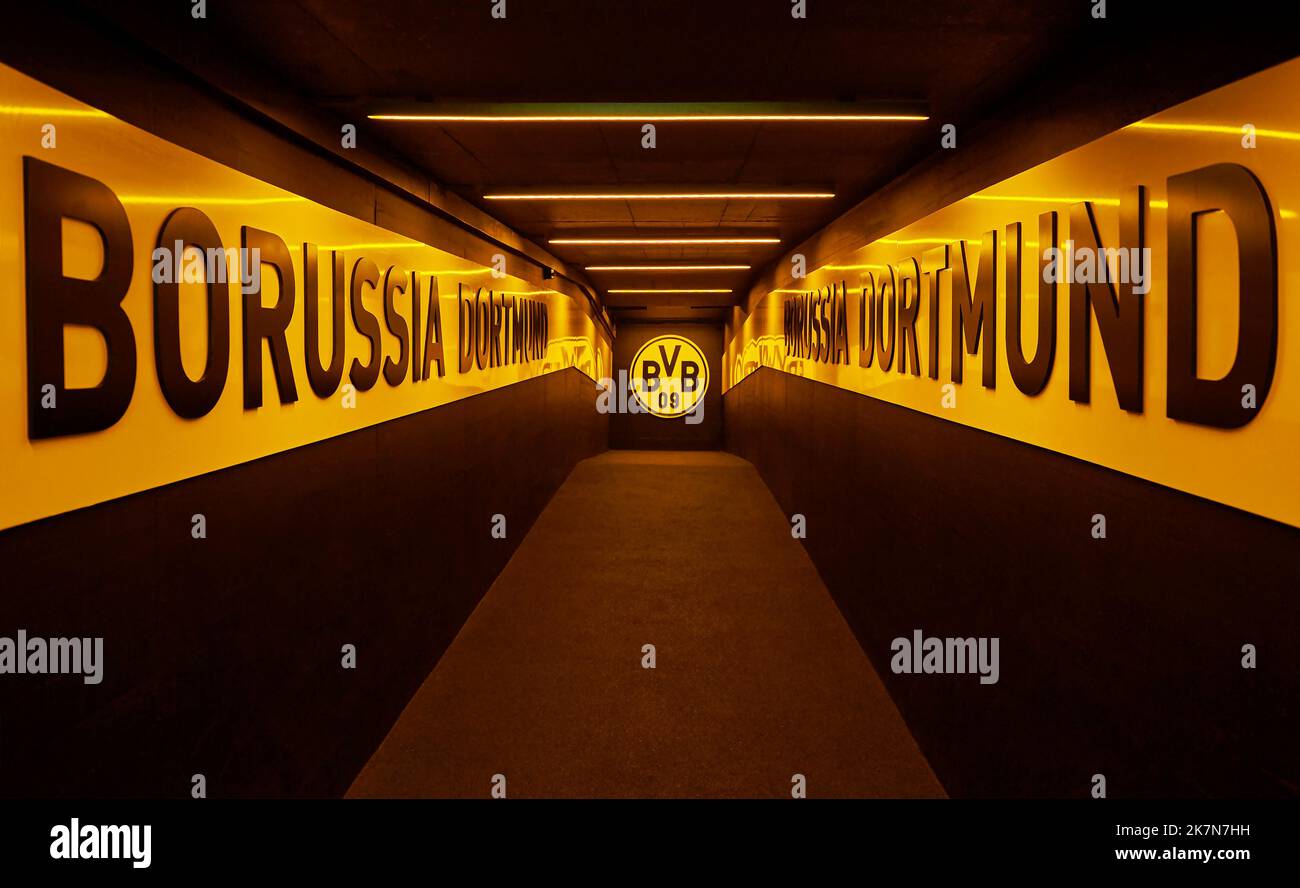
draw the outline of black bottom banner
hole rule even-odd
[[[1300,809],[1294,802],[980,801],[848,801],[776,805],[739,802],[621,802],[597,803],[490,800],[458,804],[433,801],[198,801],[0,802],[0,858],[7,873],[72,871],[89,876],[115,872],[119,877],[257,875],[276,873],[331,876],[428,870],[431,877],[477,870],[497,875],[515,868],[534,877],[543,872],[664,875],[712,870],[729,874],[827,871],[826,866],[869,860],[917,868],[918,874],[957,869],[967,873],[1042,872],[1044,868],[1130,870],[1175,877],[1198,869],[1229,877],[1241,867],[1265,866],[1282,873],[1295,861]]]

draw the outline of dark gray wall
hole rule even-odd
[[[1300,575],[1300,531],[1105,468],[764,367],[730,390],[724,399],[727,448],[755,463],[784,511],[807,516],[807,550],[948,792],[954,796],[1088,797],[1092,774],[1106,775],[1109,797],[1290,797],[1300,792],[1300,761],[1294,750],[1300,727],[1300,609],[1296,603],[1296,577]],[[890,642],[917,629],[934,636],[999,636],[1001,676],[997,685],[980,685],[974,676],[892,674]],[[1249,642],[1258,648],[1258,670],[1243,670],[1241,647]],[[1093,539],[1091,515],[1107,515],[1108,538]]]

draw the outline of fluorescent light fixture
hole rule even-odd
[[[644,122],[917,122],[929,120],[928,116],[914,115],[822,114],[656,114],[634,115],[584,114],[566,115],[506,115],[435,113],[431,114],[372,114],[367,117],[376,121],[446,123],[561,123],[584,122],[590,123],[617,122],[639,123]]]
[[[834,192],[726,191],[711,191],[707,192],[679,192],[663,193],[621,192],[557,193],[514,193],[484,194],[485,200],[554,201],[569,200],[576,201],[617,200],[758,200],[762,199],[783,200],[799,200],[830,199],[835,197]]]
[[[675,294],[715,294],[732,293],[733,289],[608,289],[607,293],[613,295],[617,294],[630,295]]]
[[[51,117],[110,118],[109,113],[95,109],[90,109],[9,105],[0,105],[0,116],[15,115],[47,118]]]
[[[556,245],[589,245],[593,246],[614,245],[640,245],[647,246],[670,245],[737,245],[780,244],[780,238],[746,237],[729,238],[725,237],[677,237],[647,238],[551,238],[548,243]]]
[[[1143,121],[1128,125],[1126,129],[1187,133],[1221,134],[1239,137],[1243,135],[1244,131],[1241,125],[1184,123]],[[1300,140],[1300,132],[1270,129],[1256,129],[1255,134],[1262,137],[1293,141]]]
[[[429,123],[551,123],[740,122],[865,123],[920,122],[929,119],[924,106],[918,103],[804,102],[689,102],[685,103],[455,103],[391,105],[367,117],[375,121]]]
[[[119,198],[124,205],[149,205],[178,206],[193,205],[251,206],[290,203],[303,203],[308,202],[307,198],[292,196],[256,198],[241,198],[214,196],[182,195],[173,196],[151,195],[134,195],[126,194]]]
[[[590,272],[611,271],[664,272],[691,271],[737,271],[748,270],[752,267],[747,264],[735,264],[733,265],[674,265],[670,266],[658,265],[622,265],[586,266],[586,270]]]

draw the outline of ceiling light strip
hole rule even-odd
[[[551,238],[548,242],[554,245],[585,245],[594,246],[617,245],[639,245],[646,246],[669,245],[745,245],[778,244],[782,241],[778,238],[753,237],[749,238],[702,237],[698,238],[654,238]]]
[[[928,116],[918,115],[838,114],[660,114],[650,113],[635,115],[576,114],[568,115],[410,114],[370,114],[367,119],[388,122],[462,123],[603,123],[688,122],[856,122],[920,122],[928,120]]]
[[[495,102],[453,101],[436,102],[382,101],[372,106],[367,118],[379,121],[429,123],[585,123],[702,122],[899,123],[922,122],[930,119],[925,102],[863,99],[848,101],[825,101],[607,102]]]
[[[720,264],[718,265],[675,265],[671,266],[655,265],[624,265],[586,266],[585,270],[590,272],[631,271],[641,272],[714,271],[740,271],[752,269],[749,264]]]
[[[581,193],[493,193],[484,195],[485,200],[552,201],[565,200],[713,200],[800,200],[831,199],[836,196],[833,192],[715,192],[687,192],[653,193],[633,192],[621,193],[603,192]]]

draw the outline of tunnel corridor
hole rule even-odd
[[[790,862],[803,882],[826,860],[902,866],[918,881],[952,861],[965,879],[1151,862],[1292,861],[1300,778],[1300,459],[1300,33],[1266,5],[1109,0],[365,0],[62,0],[6,7],[0,32],[0,865],[34,856],[55,874],[155,868],[182,879],[229,869],[353,881],[334,863],[361,857],[363,883],[528,865],[530,880],[660,866],[673,876]]]

